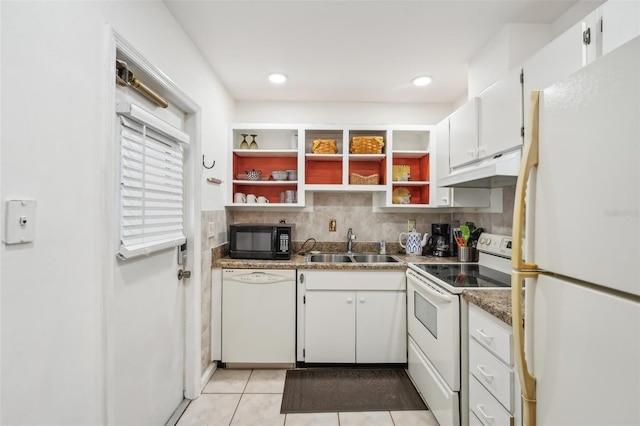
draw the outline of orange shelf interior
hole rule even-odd
[[[379,174],[379,185],[384,185],[386,181],[386,169],[384,160],[380,161],[349,161],[349,173],[356,173],[362,176],[366,177],[375,174]]]
[[[342,161],[307,161],[305,169],[305,184],[342,184]]]
[[[430,204],[430,185],[414,186],[403,186],[399,181],[398,184],[393,184],[393,189],[400,187],[406,188],[411,194],[410,204]]]
[[[283,181],[283,185],[233,185],[233,193],[255,194],[257,197],[264,196],[269,200],[269,203],[280,203],[280,193],[289,190],[297,190],[297,184],[286,184],[286,181]]]
[[[430,181],[429,154],[419,158],[393,158],[392,163],[394,165],[406,165],[410,167],[410,181]]]
[[[236,174],[244,173],[251,170],[258,170],[262,172],[262,176],[270,176],[272,171],[277,170],[297,170],[297,158],[293,157],[241,157],[234,154],[234,178]]]

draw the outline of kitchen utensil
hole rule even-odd
[[[235,193],[234,196],[234,202],[237,203],[246,203],[246,195],[243,193]]]
[[[258,149],[258,145],[256,141],[257,134],[251,134],[250,137],[251,135],[253,139],[249,145],[249,149]]]
[[[462,234],[463,239],[464,237],[465,245],[468,240],[470,236],[470,231],[468,226],[466,225],[461,225],[460,228]]]
[[[285,192],[285,203],[295,203],[296,201],[296,191],[294,190],[288,190],[286,191]]]
[[[464,246],[460,246],[458,249],[458,261],[463,262],[476,262],[478,259],[478,254],[476,248]]]
[[[426,232],[423,237],[420,233],[414,231],[407,233],[400,233],[399,238],[400,247],[405,248],[407,255],[411,255],[422,254],[422,249],[427,243],[428,238],[428,234]],[[405,243],[403,245],[403,236],[405,237],[404,240]]]
[[[246,134],[242,134],[240,135],[244,138],[243,139],[240,144],[239,148],[242,149],[249,149],[249,145],[247,141],[246,142],[246,137],[250,135]]]
[[[255,180],[260,180],[262,173],[260,170],[257,170],[253,169],[249,171],[244,172],[248,175],[247,176],[248,180],[257,181]]]
[[[288,172],[283,170],[274,170],[272,173],[272,177],[276,180],[278,181],[287,180],[288,176]]]
[[[466,246],[466,242],[465,242],[464,238],[460,237],[456,237],[456,241],[459,247],[464,247]]]

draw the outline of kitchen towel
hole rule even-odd
[[[287,370],[281,409],[281,414],[294,413],[384,411],[419,410],[426,410],[427,408],[408,377],[404,369],[384,368],[312,368],[312,369]]]

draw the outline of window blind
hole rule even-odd
[[[136,106],[131,104],[119,104],[115,110],[119,112],[120,128],[120,244],[117,257],[128,259],[182,244],[186,241],[184,230],[184,194],[183,147],[180,142],[189,142],[189,137],[178,129]]]

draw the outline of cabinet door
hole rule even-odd
[[[640,2],[636,1],[608,1],[602,5],[602,54],[605,54],[620,46],[640,34]]]
[[[449,148],[450,144],[449,137],[450,132],[449,127],[450,120],[447,118],[436,125],[436,138],[435,142],[431,147],[432,175],[431,179],[432,187],[430,204],[436,206],[449,206],[451,202],[451,189],[437,186],[438,180],[447,176],[450,172],[449,165]]]
[[[477,159],[478,136],[478,98],[472,98],[465,104],[455,111],[449,118],[449,135],[450,167],[453,168],[473,161]]]
[[[532,91],[543,90],[557,81],[566,77],[583,67],[582,34],[582,24],[578,23],[552,41],[524,62],[523,66],[524,80],[524,113],[525,127],[530,125],[531,111],[530,99]]]
[[[406,330],[406,292],[388,291],[361,291],[356,294],[357,301],[356,328],[357,341],[356,346],[356,362],[361,363],[407,363]]]
[[[305,307],[306,311],[305,318],[305,362],[355,363],[355,342],[356,338],[355,319],[356,305],[355,300],[356,292],[338,291],[307,291]]]
[[[496,82],[480,94],[479,119],[479,134],[478,155],[479,159],[491,157],[494,155],[522,145],[523,141],[522,132],[523,121],[522,98],[521,68],[515,68],[504,77]]]

